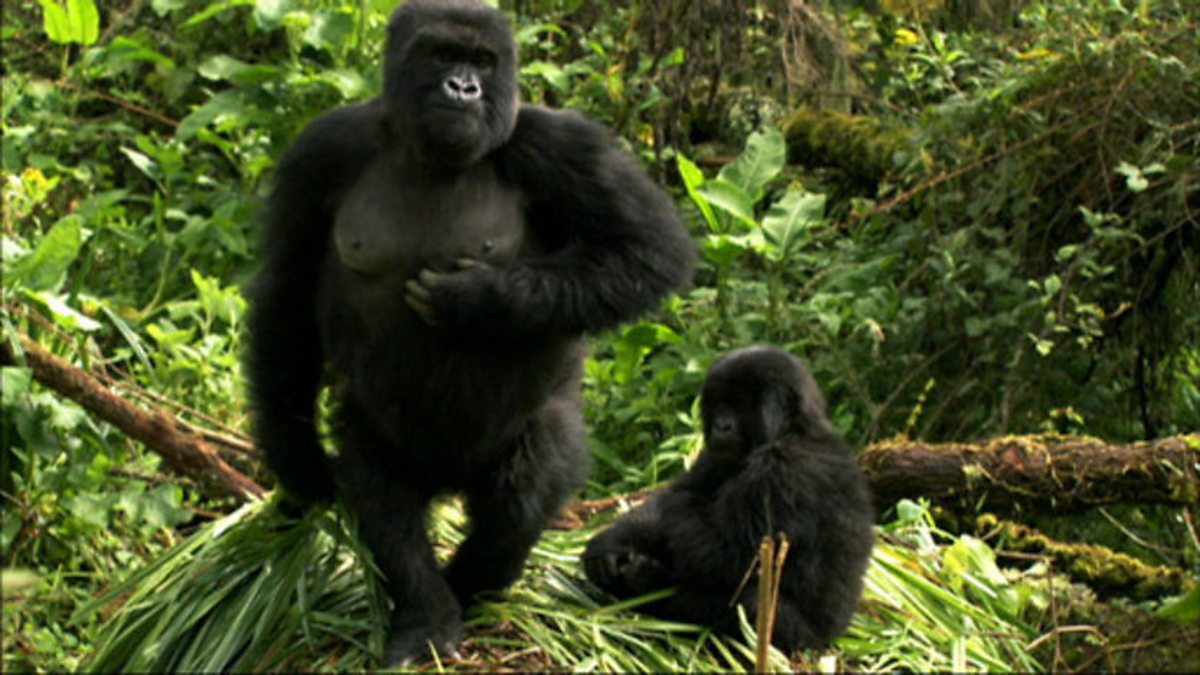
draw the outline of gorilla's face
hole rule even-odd
[[[384,70],[385,87],[384,102],[388,124],[403,148],[414,151],[420,161],[443,166],[468,166],[504,143],[512,133],[519,101],[516,86],[516,56],[507,18],[498,11],[474,1],[433,2],[428,0],[411,0],[396,10],[389,21]]]
[[[709,371],[702,392],[701,410],[707,450],[722,454],[746,454],[787,434],[816,437],[832,433],[832,428],[825,417],[823,398],[807,368],[791,355],[779,349],[767,347],[751,347],[732,352],[715,362]]]

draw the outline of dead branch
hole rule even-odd
[[[31,368],[34,378],[43,385],[74,401],[98,417],[112,424],[129,436],[145,444],[147,448],[163,457],[173,469],[198,481],[205,495],[215,498],[231,497],[240,502],[251,496],[260,497],[266,492],[262,487],[226,463],[209,445],[193,434],[181,429],[173,417],[161,412],[143,410],[110,391],[95,377],[47,351],[24,335],[18,335],[24,364]],[[17,360],[6,338],[0,346],[0,358],[6,364],[17,364]]]

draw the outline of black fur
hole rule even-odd
[[[791,544],[783,572],[773,643],[786,650],[823,646],[845,629],[856,608],[873,541],[873,514],[868,488],[847,446],[837,437],[825,414],[823,396],[809,372],[798,360],[778,348],[754,347],[732,352],[718,360],[708,372],[701,401],[706,446],[692,468],[590,541],[582,558],[588,578],[617,597],[626,598],[673,586],[676,594],[641,607],[660,617],[708,626],[727,634],[740,635],[735,603],[743,605],[753,626],[758,596],[756,576],[742,588],[747,571],[755,565],[762,537],[782,532]]]
[[[669,197],[650,181],[602,128],[576,114],[518,105],[514,46],[506,17],[475,0],[410,0],[390,18],[382,97],[325,113],[303,131],[279,162],[266,212],[262,268],[253,285],[247,365],[257,440],[286,494],[301,505],[330,500],[337,492],[352,508],[395,602],[386,654],[389,662],[429,658],[428,643],[446,654],[461,637],[461,611],[478,592],[504,588],[517,578],[530,548],[562,502],[585,478],[586,457],[579,393],[583,335],[632,319],[690,280],[695,252]],[[465,494],[471,531],[447,568],[439,571],[424,530],[429,499],[448,490]],[[326,455],[316,435],[314,402],[325,375],[333,388],[337,460]]]

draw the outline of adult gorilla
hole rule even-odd
[[[634,318],[689,281],[695,252],[671,202],[601,128],[578,115],[519,104],[514,43],[506,16],[474,0],[410,0],[389,19],[382,97],[324,113],[304,130],[278,163],[267,210],[262,269],[252,287],[248,371],[257,440],[287,494],[302,505],[329,500],[338,492],[354,512],[394,602],[386,654],[389,664],[429,656],[429,645],[450,654],[461,637],[461,611],[478,592],[504,588],[517,578],[530,549],[567,495],[583,481],[587,465],[578,393],[585,335]],[[449,491],[465,494],[471,532],[445,570],[439,570],[425,532],[425,513],[432,496]],[[315,402],[325,369],[332,387],[338,456],[326,456],[315,430]]]

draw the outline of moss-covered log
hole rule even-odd
[[[1081,437],[1041,436],[1017,436],[1000,438],[978,444],[902,442],[886,442],[873,445],[859,457],[859,464],[867,475],[881,508],[901,498],[927,497],[936,501],[967,503],[973,508],[1010,511],[1015,504],[1036,509],[1079,509],[1101,504],[1126,503],[1187,505],[1197,503],[1200,462],[1200,433],[1125,445],[1111,445],[1097,439]]]
[[[896,168],[896,154],[908,149],[908,130],[884,123],[874,117],[851,115],[827,110],[796,109],[779,123],[787,141],[789,161],[811,167],[827,167],[839,169],[856,180],[873,184],[883,179]]]
[[[1044,555],[1052,560],[1054,569],[1065,573],[1075,580],[1086,584],[1102,596],[1120,596],[1140,600],[1145,600],[1184,593],[1196,587],[1197,581],[1178,568],[1148,564],[1127,554],[1116,552],[1104,546],[1089,544],[1060,542],[1029,526],[1000,518],[992,514],[982,514],[976,520],[976,529],[988,538],[997,537],[993,543],[1004,550]]]

